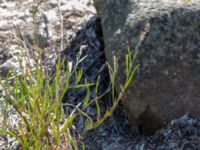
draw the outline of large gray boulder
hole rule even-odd
[[[111,58],[113,55],[117,55],[119,59],[119,72],[116,87],[119,92],[119,84],[123,83],[125,79],[125,65],[123,57],[129,45],[133,51],[141,41],[141,45],[139,48],[139,54],[137,58],[137,61],[140,65],[134,82],[124,96],[122,101],[133,129],[138,132],[145,134],[149,134],[166,125],[169,121],[186,113],[192,116],[200,119],[200,0],[93,0],[98,14],[102,19],[102,24],[105,46],[106,59],[111,62]]]

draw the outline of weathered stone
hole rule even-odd
[[[192,116],[200,119],[200,0],[153,0],[149,1],[145,0],[94,0],[95,6],[99,15],[102,17],[102,23],[105,45],[106,58],[111,62],[111,58],[113,55],[117,55],[120,61],[119,70],[116,87],[119,92],[119,84],[123,83],[125,79],[125,65],[123,55],[125,53],[128,46],[133,50],[141,40],[141,44],[137,61],[140,65],[134,83],[126,93],[122,101],[129,117],[130,122],[134,130],[141,133],[147,134],[151,133],[164,126],[171,120],[184,114],[188,113]],[[142,40],[141,39],[141,33],[146,36]]]

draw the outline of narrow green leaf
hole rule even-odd
[[[137,56],[138,56],[139,50],[140,49],[136,48],[134,53],[132,57],[133,57],[132,63],[133,62],[135,61]]]
[[[15,93],[14,91],[15,95],[15,98],[18,99],[20,97],[18,95],[19,91],[18,78],[19,77],[15,77],[14,85]]]
[[[23,80],[20,76],[19,78],[20,86],[20,93],[21,97],[20,95],[21,99],[21,102],[23,106],[25,103],[24,98],[26,94],[27,96],[28,92],[29,94],[27,85],[24,80],[24,78]]]
[[[33,105],[28,97],[27,99],[28,111],[31,113],[33,113],[34,110]]]
[[[26,126],[27,131],[30,132],[31,130],[31,126],[27,118],[22,115],[21,116],[23,121]]]
[[[92,128],[92,124],[93,124],[90,119],[86,118],[85,121],[85,128],[89,130]]]
[[[97,120],[99,120],[101,116],[100,117],[101,113],[101,110],[97,99],[95,102],[97,110]]]
[[[60,106],[58,102],[56,113],[56,118],[58,122],[60,122],[62,115],[62,107],[61,104]]]
[[[126,49],[128,50],[129,64],[132,63],[133,59],[132,61],[132,56],[130,48]]]
[[[95,92],[96,96],[98,96],[98,91],[99,85],[100,77],[99,75],[96,83]]]
[[[65,122],[61,128],[60,133],[62,133],[66,132],[66,131],[71,125],[76,117],[76,114],[73,115],[65,121]]]
[[[82,143],[82,150],[85,150],[85,145],[86,144]]]
[[[67,91],[69,87],[69,80],[68,77],[65,81],[65,85],[61,95],[60,100],[62,100]]]
[[[82,77],[83,73],[83,69],[81,68],[82,69],[78,70],[78,72],[75,70],[76,84],[79,83]]]
[[[139,66],[139,64],[135,66],[135,67],[128,78],[125,84],[125,89],[127,89],[131,83],[136,72]]]
[[[89,87],[95,85],[95,83],[86,83],[84,84],[80,84],[73,87],[69,87],[72,88],[76,88]]]
[[[112,78],[113,71],[114,72],[112,68],[109,63],[106,63],[108,67],[109,74],[112,82],[113,79]]]
[[[16,133],[12,131],[0,130],[0,135],[5,134],[7,134],[15,138],[22,144],[23,144],[23,143],[21,139]]]
[[[128,75],[129,71],[129,57],[130,56],[126,55],[126,75]]]
[[[83,107],[84,109],[87,105],[90,99],[90,94],[91,96],[90,92],[90,88],[88,86],[86,90],[88,91],[86,91],[86,95],[83,101]]]
[[[22,135],[21,134],[21,138],[23,142],[22,148],[23,147],[25,149],[27,149],[29,147],[28,144],[28,140],[30,133],[29,131],[27,136],[26,134],[25,136],[24,130],[23,132],[23,128],[19,128],[22,130],[20,130]]]
[[[71,142],[73,146],[73,150],[78,150],[78,146],[76,140],[72,139]]]
[[[52,122],[52,134],[53,132],[52,136],[54,136],[51,138],[56,139],[57,137],[57,133],[58,135],[57,130],[57,126],[55,122],[53,120]]]

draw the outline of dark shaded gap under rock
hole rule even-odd
[[[88,82],[96,82],[99,75],[100,76],[99,89],[99,96],[107,90],[109,86],[110,80],[108,69],[105,63],[106,61],[104,50],[104,46],[103,35],[101,25],[101,19],[95,16],[90,19],[87,23],[85,27],[84,27],[76,33],[76,37],[72,41],[69,47],[66,48],[63,53],[64,57],[73,62],[76,63],[76,59],[77,55],[81,51],[83,58],[86,54],[87,56],[78,66],[79,68],[83,68],[83,83],[86,78]],[[84,141],[87,149],[92,150],[102,150],[104,146],[110,143],[114,143],[116,142],[114,137],[126,138],[131,139],[132,135],[128,122],[121,104],[120,104],[112,116],[108,119],[99,127],[89,132],[85,136]],[[68,91],[65,95],[63,99],[63,103],[71,103],[75,105],[83,100],[87,89],[81,88],[83,89],[75,89]],[[112,104],[111,93],[107,93],[99,102],[101,109],[103,115],[106,111]],[[91,107],[87,108],[85,112],[95,118],[97,115],[97,113],[95,105],[91,105]],[[76,127],[79,132],[84,128],[84,119],[80,117],[77,120]],[[91,98],[94,98],[95,94],[93,89],[91,89]],[[72,83],[75,81],[72,79]]]

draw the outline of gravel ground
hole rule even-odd
[[[63,36],[64,50],[60,52],[60,46],[62,39],[60,35],[60,18],[56,0],[49,0],[41,3],[37,17],[41,25],[38,38],[45,37],[45,42],[44,65],[49,67],[55,65],[55,55],[59,53],[59,51],[62,57],[76,63],[77,54],[82,54],[82,56],[88,56],[79,65],[79,67],[83,67],[84,78],[91,82],[97,81],[98,76],[101,76],[99,91],[102,93],[106,90],[109,84],[109,78],[108,71],[105,65],[104,46],[100,23],[100,18],[95,16],[95,10],[90,0],[61,0],[61,7],[63,14]],[[148,137],[140,136],[136,136],[131,132],[127,118],[121,105],[119,106],[111,117],[104,122],[101,126],[96,129],[91,131],[86,134],[84,140],[87,150],[153,150],[157,149],[170,150],[186,150],[200,149],[200,121],[185,115],[170,122],[166,128],[158,131],[153,135]],[[33,40],[31,37],[34,26],[32,21],[31,8],[33,1],[31,0],[24,1],[16,0],[0,0],[0,12],[5,12],[0,14],[0,72],[1,76],[5,75],[10,66],[14,67],[20,71],[17,62],[17,56],[24,58],[24,66],[29,65],[26,59],[29,58],[30,62],[34,55]],[[74,104],[78,103],[83,99],[85,92],[84,88],[83,90],[73,90],[67,93],[66,94],[62,102],[70,102]],[[17,149],[17,143],[13,141],[13,139],[7,136],[0,137],[0,149]],[[103,113],[111,104],[111,100],[109,92],[100,102]],[[15,128],[18,117],[15,112],[10,108],[9,115],[9,121]],[[96,115],[96,110],[93,105],[86,110],[88,114],[95,117]],[[83,127],[83,119],[79,118],[76,125],[77,130],[81,130]],[[0,127],[3,121],[0,114]],[[91,95],[94,96],[94,91],[91,91]],[[26,54],[22,57],[22,52]]]

